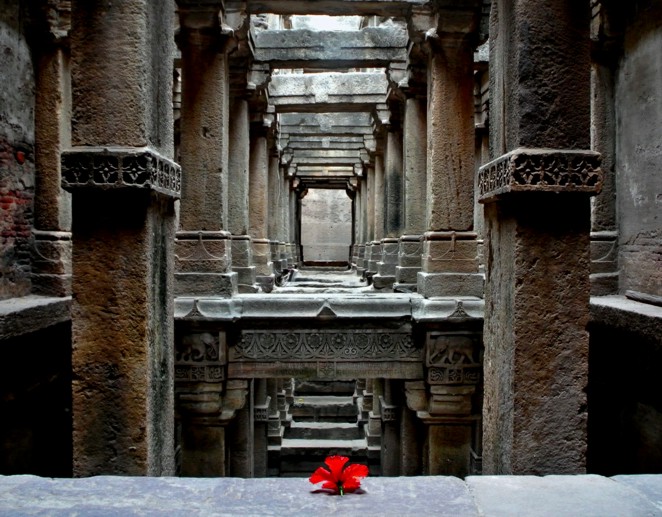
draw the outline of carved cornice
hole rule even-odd
[[[179,198],[181,193],[181,168],[178,164],[148,148],[98,148],[85,147],[62,152],[62,188],[72,191],[82,188],[109,189],[127,188],[140,189],[150,189],[167,197]]]
[[[506,154],[480,168],[478,181],[479,185],[479,202],[484,203],[494,201],[504,195],[526,192],[552,192],[556,193],[575,192],[597,195],[600,191],[603,183],[603,173],[600,167],[601,159],[600,154],[592,151],[571,150],[527,149],[519,148]]]

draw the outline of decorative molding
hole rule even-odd
[[[410,332],[374,329],[354,329],[345,331],[335,330],[276,330],[242,331],[240,341],[229,349],[229,357],[231,362],[253,362],[276,361],[298,362],[316,360],[321,362],[318,368],[321,373],[332,365],[324,365],[325,361],[341,362],[399,360],[400,361],[419,361],[423,359],[422,349],[415,347]]]
[[[80,188],[99,188],[103,189],[120,188],[147,188],[169,197],[179,198],[181,193],[181,167],[171,160],[160,155],[150,148],[89,148],[85,147],[67,151],[62,153],[62,187],[68,190],[74,190]]]
[[[175,342],[175,381],[219,383],[225,380],[224,354],[221,348],[219,336],[210,333],[188,334]]]
[[[427,338],[426,356],[427,382],[432,385],[455,385],[460,384],[467,385],[476,384],[480,381],[482,368],[480,363],[477,337],[466,333],[461,334],[453,333],[429,332]]]
[[[518,192],[580,192],[594,195],[600,193],[603,182],[603,173],[600,167],[601,155],[595,151],[573,150],[529,149],[520,148],[512,151],[486,164],[480,168],[478,177],[479,201],[483,203],[493,201],[502,195]]]

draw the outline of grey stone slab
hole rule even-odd
[[[662,475],[648,474],[643,474],[639,475],[621,475],[613,476],[611,479],[617,482],[635,490],[642,495],[662,512]]]
[[[15,483],[13,478],[0,478],[0,487],[10,486],[0,501],[0,516],[70,516],[74,515],[95,516],[204,516],[331,515],[399,515],[477,516],[478,512],[464,483],[460,479],[450,477],[368,478],[363,482],[363,492],[342,497],[321,493],[304,478],[276,478],[254,479],[222,478],[213,479],[187,478],[111,477],[105,476],[82,479],[47,479],[30,476],[21,476],[20,483]]]
[[[567,476],[550,475],[542,477],[530,476],[470,476],[465,480],[474,498],[481,515],[485,517],[511,517],[516,516],[539,517],[556,517],[653,516],[662,515],[662,512],[644,497],[626,486],[604,477],[595,475]]]
[[[25,297],[11,298],[0,302],[0,339],[7,339],[39,330],[71,319],[70,313],[71,297],[60,298],[31,295]]]
[[[408,38],[405,26],[390,26],[388,27],[369,27],[356,31],[319,31],[306,29],[292,30],[267,30],[256,32],[254,36],[255,54],[256,61],[270,63],[273,67],[288,68],[314,67],[319,68],[359,68],[382,67],[393,61],[405,61]]]
[[[314,112],[321,113],[331,111],[365,111],[367,106],[385,103],[388,84],[385,72],[343,73],[328,72],[311,74],[290,74],[274,75],[268,87],[270,103],[281,113],[290,112]]]
[[[429,3],[428,0],[321,0],[249,0],[247,4],[248,12],[252,14],[266,13],[310,15],[362,15],[395,16],[406,16],[412,6],[423,6]]]

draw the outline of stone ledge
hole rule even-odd
[[[624,296],[612,295],[610,296],[595,296],[590,298],[591,322],[615,328],[632,331],[655,341],[662,343],[662,307],[629,299]]]
[[[471,476],[465,481],[451,477],[434,477],[366,478],[363,483],[363,493],[340,497],[318,493],[306,478],[273,478],[251,479],[227,478],[166,478],[102,476],[78,479],[50,479],[24,475],[0,477],[0,515],[63,516],[67,515],[178,516],[216,516],[277,515],[281,516],[318,515],[415,516],[490,517],[519,515],[560,517],[625,515],[632,516],[662,515],[662,475],[632,475],[609,478],[593,475],[563,476]]]
[[[0,341],[38,331],[56,324],[71,320],[70,308],[71,304],[71,297],[49,297],[33,295],[15,298],[0,301]]]

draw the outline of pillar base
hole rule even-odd
[[[238,292],[237,277],[237,273],[175,273],[175,297],[205,296],[224,297],[230,297]]]
[[[48,296],[62,297],[71,295],[71,232],[33,230],[34,241],[31,252],[32,264],[32,270],[31,281],[33,294]]]
[[[479,273],[431,273],[419,272],[417,278],[417,286],[418,292],[426,298],[452,296],[471,296],[483,298],[484,292],[484,275]]]

